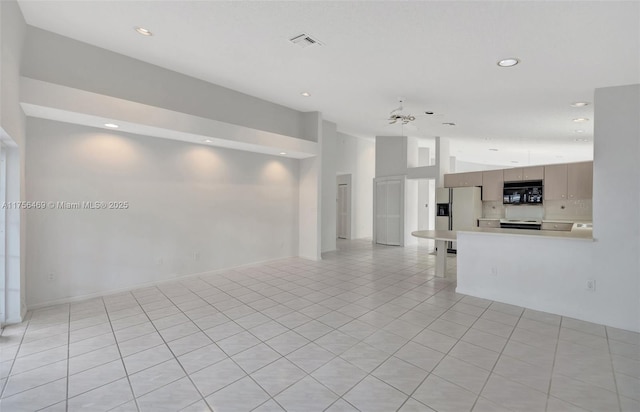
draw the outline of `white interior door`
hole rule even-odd
[[[381,182],[376,182],[376,188],[375,192],[376,200],[376,243],[383,244],[387,244],[387,225],[386,221],[387,217],[387,184],[386,180]]]
[[[387,234],[386,245],[401,245],[402,240],[403,210],[403,205],[402,198],[403,194],[402,185],[403,182],[399,180],[387,181],[386,200],[387,217],[386,222],[387,229],[386,230]]]
[[[389,179],[387,180],[376,181],[375,188],[375,221],[376,225],[375,230],[375,242],[379,244],[401,246],[403,242],[404,208],[404,181],[401,179]]]
[[[337,205],[337,237],[343,239],[348,239],[348,226],[349,222],[348,215],[349,210],[348,205],[349,196],[347,184],[338,184]]]

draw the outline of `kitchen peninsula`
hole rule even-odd
[[[430,239],[435,240],[437,252],[436,257],[436,267],[435,274],[439,277],[444,277],[446,273],[446,259],[447,251],[445,246],[445,242],[452,241],[458,241],[458,234],[480,234],[492,236],[501,236],[506,235],[519,237],[519,236],[556,239],[568,239],[588,241],[593,241],[591,224],[578,223],[574,223],[570,231],[544,230],[510,229],[479,227],[472,230],[459,231],[441,230],[422,230],[412,232],[412,236],[419,238]],[[458,246],[458,254],[466,252]],[[458,276],[458,287],[460,287],[460,279]]]

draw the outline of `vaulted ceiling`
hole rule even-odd
[[[569,105],[575,101],[593,102],[594,88],[640,83],[640,3],[629,1],[469,1],[292,1],[23,1],[19,3],[28,24],[302,111],[321,111],[326,119],[337,123],[340,131],[363,137],[398,134],[420,137],[426,145],[435,135],[451,138],[452,154],[460,160],[498,165],[535,164],[591,159],[593,145],[593,104],[579,108]],[[404,97],[404,113],[418,117],[411,125],[388,125],[389,112],[398,106],[398,97]],[[301,33],[310,34],[323,44],[303,48],[291,43],[289,39]],[[515,56],[521,63],[508,69],[497,66],[497,60]],[[141,36],[132,29],[139,25],[152,31],[154,36]],[[590,119],[580,124],[572,120],[582,117]]]

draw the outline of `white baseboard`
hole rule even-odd
[[[226,271],[254,266],[262,265],[286,259],[297,257],[305,258],[301,256],[288,256],[253,262],[236,266],[223,268],[202,272],[177,276],[172,278],[158,281],[148,282],[138,284],[124,288],[104,290],[97,292],[48,301],[28,305],[26,310],[31,311],[51,306],[72,303],[101,297],[128,292],[138,289],[155,286],[168,283],[181,281],[200,276],[219,274]],[[9,322],[9,319],[6,324],[13,323],[19,323],[21,320],[17,322]]]

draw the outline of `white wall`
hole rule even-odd
[[[336,154],[337,128],[336,124],[325,120],[322,125],[322,136],[320,141],[322,165],[322,191],[321,196],[322,202],[322,221],[321,225],[322,247],[321,252],[336,251],[336,240],[337,220],[336,199],[337,193],[336,176],[337,158]]]
[[[375,145],[375,177],[384,177],[406,175],[408,163],[408,140],[406,136],[376,136]]]
[[[406,179],[405,182],[405,199],[404,206],[405,204],[404,229],[404,245],[406,246],[418,243],[417,238],[411,235],[413,231],[418,230],[419,224],[418,208],[419,196],[418,188],[419,189],[418,180]]]
[[[7,201],[17,201],[24,199],[25,187],[25,116],[19,104],[20,91],[19,86],[23,44],[27,26],[18,5],[14,0],[0,1],[0,138],[7,147],[6,165],[7,175]],[[26,220],[24,210],[6,210],[5,250],[3,249],[5,281],[0,280],[0,291],[6,299],[0,312],[6,310],[4,317],[8,323],[20,322],[26,311],[25,298],[25,245]]]
[[[29,27],[25,44],[22,74],[27,77],[158,107],[256,129],[306,139],[311,138],[302,132],[304,120],[298,111],[147,63],[116,53],[33,27]]]
[[[504,169],[506,166],[493,165],[483,164],[471,162],[462,161],[455,158],[455,173],[469,172],[491,170],[495,170]]]
[[[338,174],[352,174],[352,196],[351,235],[352,239],[369,238],[373,236],[373,179],[375,175],[375,142],[370,140],[353,136],[337,132],[336,155],[337,162],[336,167]]]
[[[539,239],[535,237],[460,233],[458,237],[458,292],[518,305],[630,330],[640,331],[640,212],[640,125],[638,121],[640,110],[640,85],[596,89],[595,95],[593,233],[594,241],[551,239]],[[596,291],[587,291],[586,282],[591,279],[596,281]]]
[[[599,275],[606,274],[607,282],[611,283],[611,287],[601,291],[600,305],[608,316],[619,318],[618,322],[628,326],[626,328],[640,331],[640,267],[637,257],[640,251],[640,122],[638,117],[640,112],[640,84],[596,89],[594,100],[594,157],[593,210],[594,236],[596,243],[593,272]]]
[[[30,306],[93,294],[99,294],[181,276],[298,254],[298,160],[114,132],[74,125],[30,118],[28,122],[27,159],[27,201],[129,201],[127,210],[32,210],[28,212],[27,239],[27,301]]]
[[[321,155],[299,160],[299,188],[298,209],[299,213],[298,228],[298,255],[306,259],[317,260],[321,259],[321,180],[322,168]],[[310,112],[303,114],[303,127],[302,134],[306,139],[316,141],[320,140],[322,135],[322,117],[320,112]]]

